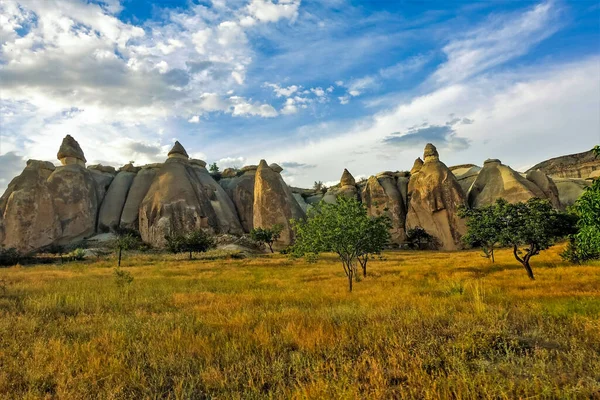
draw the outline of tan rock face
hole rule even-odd
[[[60,235],[60,222],[54,210],[52,194],[48,188],[47,179],[55,169],[51,163],[45,163],[41,161],[30,160],[21,174],[12,180],[4,194],[0,199],[0,243],[8,248],[14,247],[23,252],[34,250],[53,243]]]
[[[547,160],[536,165],[526,172],[537,170],[539,170],[552,177],[563,178],[580,178],[587,179],[592,172],[600,170],[600,158],[596,158],[594,153],[590,150],[585,152],[558,157]]]
[[[68,135],[64,138],[56,157],[60,160],[63,165],[74,164],[78,164],[84,166],[87,161],[81,148],[78,142],[77,142],[72,136]]]
[[[127,193],[127,195],[120,218],[120,224],[118,225],[122,228],[139,230],[138,220],[139,216],[139,208],[151,185],[159,168],[144,168],[136,174],[130,187]]]
[[[253,228],[253,214],[254,192],[256,168],[252,169],[248,169],[240,176],[229,179],[222,179],[219,183],[223,188],[234,203],[239,219],[245,232],[250,232]]]
[[[535,184],[507,166],[502,164],[499,160],[494,159],[485,161],[484,165],[468,192],[468,198],[469,204],[473,207],[479,207],[493,204],[497,199],[502,198],[506,199],[510,203],[522,202],[534,197],[541,198],[546,198],[546,196],[540,188]]]
[[[304,216],[302,210],[294,198],[289,189],[279,174],[271,169],[263,159],[261,161],[256,172],[254,191],[253,218],[253,224],[254,228],[270,228],[277,224],[282,225],[283,229],[281,236],[276,245],[280,247],[290,245],[293,240],[293,233],[291,227],[290,220],[295,216],[300,217]]]
[[[96,183],[91,172],[79,165],[66,165],[55,170],[47,181],[48,187],[53,197],[54,209],[60,221],[61,230],[59,242],[64,243],[72,242],[92,235],[95,230],[95,223],[98,210],[98,204],[96,188]]]
[[[103,232],[114,231],[118,229],[121,220],[121,216],[131,186],[136,176],[134,172],[120,171],[115,177],[111,183],[101,205],[98,217],[98,231]]]
[[[423,165],[423,160],[420,159],[422,158],[417,158],[414,163],[412,168],[410,172],[410,176],[411,175],[418,173],[421,169]]]
[[[170,151],[169,150],[168,157],[170,158],[172,157],[185,159],[189,159],[189,158],[188,154],[184,148],[180,143],[180,142],[176,141],[174,145]]]
[[[573,205],[576,201],[583,193],[586,187],[591,186],[591,181],[587,181],[582,179],[562,178],[554,178],[553,180],[556,184],[559,195],[559,199],[562,206],[566,208]]]
[[[540,170],[531,170],[526,174],[526,179],[534,183],[544,194],[544,195],[556,209],[563,209],[559,199],[559,195],[557,187],[553,180]]]
[[[347,169],[344,169],[343,173],[340,180],[340,185],[341,187],[346,186],[355,186],[356,184],[355,178],[352,175]]]
[[[205,168],[184,158],[181,149],[176,149],[178,154],[183,157],[173,157],[171,153],[169,158],[158,170],[141,204],[138,215],[140,232],[142,239],[156,246],[162,246],[165,242],[165,235],[182,234],[201,228],[209,229],[217,233],[224,233],[241,234],[243,231],[233,204],[221,186],[213,179]]]
[[[421,227],[440,241],[441,248],[447,250],[459,249],[462,245],[460,240],[467,230],[463,220],[457,216],[458,207],[466,204],[465,196],[455,177],[443,162],[439,161],[435,147],[427,145],[425,155],[425,161],[417,173],[412,172],[408,187],[409,203],[406,224],[407,230],[412,228]]]
[[[377,216],[386,215],[392,221],[392,228],[390,232],[392,243],[400,244],[406,240],[405,227],[406,206],[404,202],[402,193],[400,192],[396,178],[388,175],[384,175],[380,177],[371,176],[368,180],[366,185],[363,189],[361,196],[362,201],[366,208],[369,216]]]

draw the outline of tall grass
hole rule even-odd
[[[81,399],[164,398],[182,399],[195,398],[368,398],[463,399],[562,398],[600,398],[600,265],[576,266],[561,262],[555,247],[534,260],[537,281],[530,281],[508,251],[498,251],[496,265],[481,259],[476,252],[391,252],[372,262],[369,275],[348,294],[344,273],[335,256],[325,256],[316,263],[293,261],[278,255],[246,259],[186,261],[169,256],[141,255],[125,259],[120,273],[114,271],[115,262],[110,260],[0,269],[0,397],[20,399],[47,398]]]

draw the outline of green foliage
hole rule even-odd
[[[259,243],[267,245],[272,253],[274,252],[272,246],[274,242],[278,240],[284,227],[280,224],[276,224],[270,228],[255,228],[250,231],[250,235],[251,239]]]
[[[591,150],[595,153],[596,157],[600,157],[600,145],[597,145]]]
[[[303,256],[307,254],[318,254],[322,252],[332,252],[337,254],[342,262],[343,268],[349,283],[349,290],[352,291],[352,282],[356,274],[356,261],[361,257],[368,260],[368,255],[380,252],[387,244],[389,240],[389,220],[385,217],[372,218],[368,216],[365,206],[355,199],[339,196],[335,204],[320,203],[309,210],[307,220],[293,221],[296,240],[291,251],[296,256]],[[363,269],[366,271],[366,261]]]
[[[212,173],[218,173],[220,171],[218,166],[216,162],[213,162],[209,167],[209,171]]]
[[[459,209],[458,215],[462,218],[466,219],[467,232],[462,239],[465,244],[474,247],[481,247],[485,257],[494,262],[494,250],[500,240],[500,235],[503,226],[501,218],[503,210],[503,203],[496,203],[492,205],[478,208],[469,208],[462,205]]]
[[[166,248],[171,252],[175,254],[185,252],[189,252],[189,258],[192,259],[192,254],[195,252],[205,252],[211,248],[215,247],[215,243],[212,237],[205,231],[200,229],[185,234],[175,235],[165,235],[166,244]]]
[[[579,230],[576,234],[571,235],[568,247],[562,255],[566,259],[573,262],[580,263],[600,258],[600,179],[595,179],[591,186],[587,188],[580,198],[575,203],[571,210],[578,218],[577,226]],[[600,146],[596,146],[594,150],[599,158],[600,156]]]
[[[12,266],[18,264],[21,256],[20,255],[16,248],[10,248],[0,247],[0,266]]]
[[[113,246],[118,255],[118,266],[121,267],[122,253],[123,251],[132,250],[136,249],[142,242],[139,234],[137,231],[128,229],[120,229],[116,231],[116,237],[113,243]]]
[[[525,202],[510,204],[505,199],[498,199],[496,203],[500,229],[498,238],[501,245],[513,247],[513,256],[524,266],[530,279],[534,280],[534,275],[530,265],[530,258],[549,248],[558,239],[574,233],[574,222],[573,217],[555,210],[547,200],[533,198]]]
[[[125,271],[120,268],[115,268],[113,273],[116,285],[120,288],[122,288],[126,287],[132,283],[134,279],[132,275],[127,271]]]
[[[407,241],[410,248],[416,250],[435,250],[438,246],[438,242],[436,238],[430,234],[424,229],[420,227],[415,227],[407,231]]]
[[[85,259],[86,255],[86,253],[84,249],[81,248],[77,248],[71,252],[68,256],[70,260],[77,261],[81,261]]]

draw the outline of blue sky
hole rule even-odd
[[[179,140],[192,156],[227,167],[256,164],[262,158],[284,165],[284,177],[291,185],[308,186],[315,180],[335,182],[346,167],[356,176],[366,176],[385,170],[408,170],[427,142],[435,143],[445,164],[475,163],[481,165],[486,158],[495,157],[520,170],[549,157],[586,150],[600,142],[600,4],[596,1],[466,1],[224,0],[202,1],[178,0],[4,0],[0,7],[0,191],[30,158],[54,161],[62,137],[71,133],[81,144],[89,163],[120,165],[132,160],[139,164],[163,161],[174,140]]]

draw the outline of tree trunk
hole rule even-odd
[[[272,254],[273,253],[274,253],[272,246],[272,243],[267,243]]]
[[[349,268],[348,278],[349,284],[349,292],[352,292],[353,286],[353,274],[351,268]]]
[[[494,253],[494,249],[492,245],[491,250],[491,257],[492,263],[495,263]]]
[[[118,261],[118,267],[122,266],[121,265],[122,252],[122,248],[119,248]]]
[[[525,262],[524,260],[523,265],[527,272],[528,276],[531,280],[535,280],[535,278],[531,267],[530,266],[528,257],[526,257]]]
[[[192,260],[192,251],[189,251],[189,260]]]

